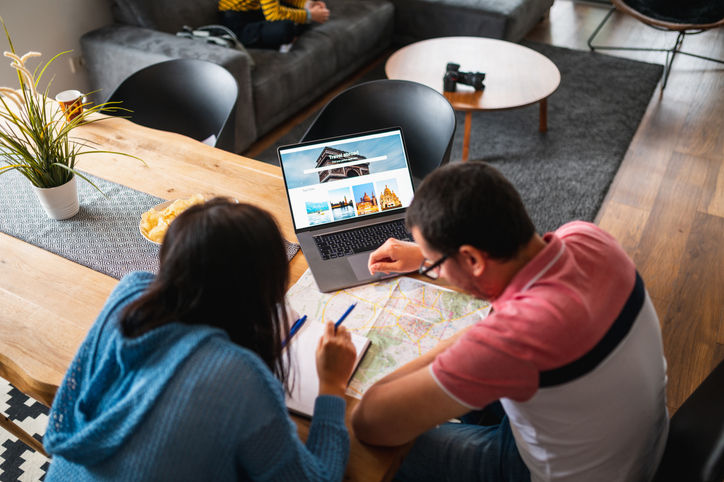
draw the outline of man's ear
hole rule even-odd
[[[458,253],[461,265],[473,276],[478,277],[484,272],[487,261],[487,254],[472,245],[464,245],[459,248]]]

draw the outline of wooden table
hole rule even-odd
[[[49,406],[69,364],[117,280],[0,232],[0,375],[29,396]],[[147,165],[128,157],[108,154],[89,155],[79,162],[80,169],[105,179],[166,199],[187,197],[195,193],[210,193],[230,196],[262,207],[273,213],[285,238],[296,241],[285,192],[281,170],[277,167],[216,149],[181,135],[149,129],[119,118],[110,118],[102,122],[77,128],[76,135],[96,143],[104,149],[132,154],[142,158]],[[349,421],[350,414],[357,401],[348,398],[347,419],[352,441],[350,459],[346,474],[348,480],[380,480],[391,477],[401,460],[403,449],[376,448],[362,444],[353,435]],[[301,251],[290,263],[290,282],[295,282],[308,267]],[[296,419],[301,439],[306,439],[309,426],[307,419]]]
[[[462,160],[468,160],[472,111],[504,110],[522,107],[536,103],[540,104],[539,131],[547,132],[547,99],[560,85],[560,72],[553,62],[538,52],[518,44],[500,40],[477,37],[443,37],[413,43],[393,53],[386,62],[385,69],[388,78],[415,81],[426,85],[442,93],[450,102],[454,109],[465,112],[465,121]],[[460,65],[460,72],[485,72],[485,90],[476,91],[470,86],[458,83],[456,92],[443,92],[443,79],[447,64],[452,62]]]

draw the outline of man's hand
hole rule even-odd
[[[324,2],[318,1],[314,1],[312,2],[307,2],[310,4],[308,8],[310,15],[311,21],[319,23],[325,23],[329,19],[330,11],[325,6]]]
[[[320,339],[316,352],[316,362],[319,381],[319,395],[328,394],[343,397],[346,390],[347,383],[352,373],[356,356],[356,349],[352,342],[350,333],[342,326],[335,330],[334,323],[328,322],[325,326],[325,333]]]
[[[387,273],[392,272],[399,272],[401,273],[414,271],[419,267],[423,260],[422,254],[418,245],[414,243],[400,240],[394,238],[390,238],[381,246],[370,255],[368,263],[368,268],[371,274],[379,272]]]

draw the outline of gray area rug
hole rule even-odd
[[[579,51],[530,42],[522,43],[550,58],[561,71],[561,87],[548,99],[548,133],[538,133],[539,113],[538,104],[524,108],[497,112],[478,112],[473,114],[469,159],[488,161],[502,171],[520,192],[539,233],[550,231],[569,221],[578,219],[592,221],[596,215],[657,85],[663,69],[661,65],[644,63],[586,51]],[[313,114],[278,140],[276,144],[255,158],[277,165],[276,146],[297,142],[317,114]],[[461,158],[464,119],[463,113],[457,113],[457,128],[450,161]],[[383,62],[360,80],[361,82],[385,77]]]

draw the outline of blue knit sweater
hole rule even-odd
[[[46,450],[53,456],[45,481],[126,480],[222,481],[239,480],[341,480],[349,452],[349,437],[344,423],[345,401],[331,395],[318,397],[306,446],[298,440],[296,425],[288,418],[281,384],[256,354],[231,342],[223,331],[206,326],[189,326],[173,322],[134,339],[123,338],[117,327],[117,317],[123,307],[142,293],[154,278],[150,273],[136,272],[124,277],[113,291],[74,359],[56,395],[50,414],[44,442]]]

